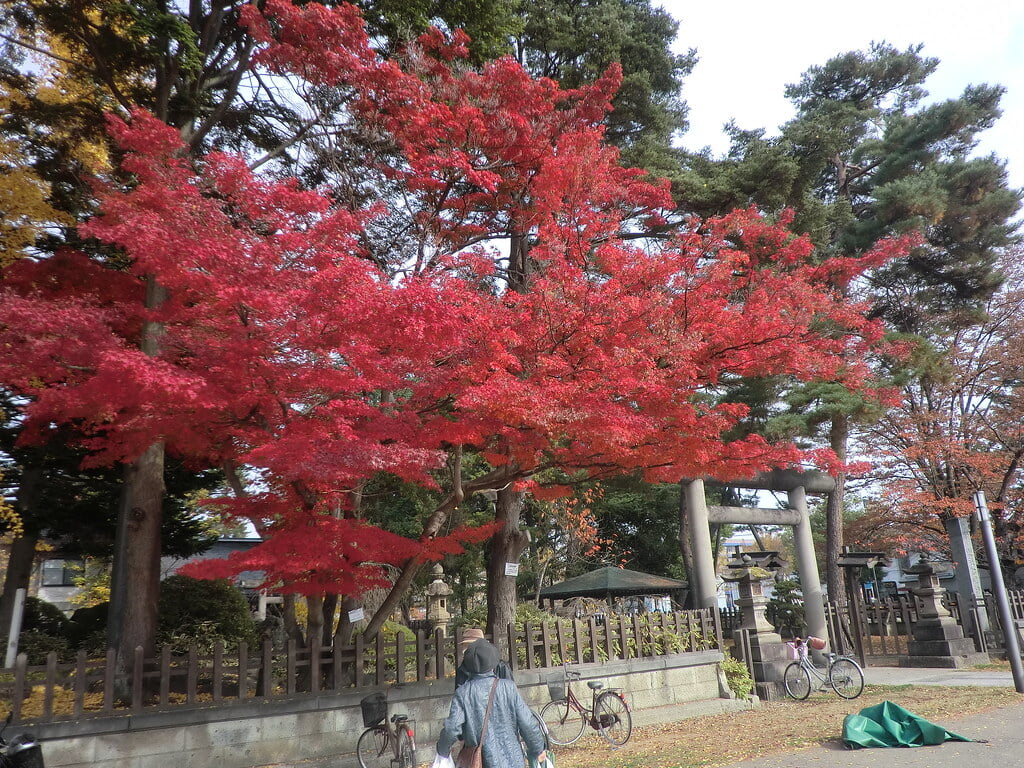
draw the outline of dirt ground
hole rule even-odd
[[[754,757],[791,751],[841,738],[843,717],[885,700],[892,701],[925,718],[944,725],[960,717],[1020,701],[1020,694],[1004,688],[914,686],[868,686],[860,697],[849,702],[831,694],[813,694],[804,702],[782,701],[763,704],[754,710],[691,719],[669,724],[634,729],[631,739],[623,748],[611,749],[592,730],[573,746],[556,748],[556,764],[561,768],[694,768],[722,766]]]

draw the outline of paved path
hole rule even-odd
[[[838,740],[824,745],[803,749],[794,753],[758,758],[734,764],[728,768],[841,768],[864,768],[870,766],[881,768],[1014,768],[1024,763],[1024,695],[1021,703],[960,719],[938,723],[954,733],[977,741],[973,742],[946,742],[940,745],[914,748],[877,748],[853,750],[845,749]]]
[[[977,741],[973,742],[947,742],[936,746],[913,748],[878,748],[854,750],[845,749],[839,740],[787,754],[758,758],[734,764],[728,768],[863,768],[870,766],[881,768],[1013,768],[1024,764],[1024,694],[1021,703],[964,718],[940,722],[947,730]],[[1015,687],[1010,671],[921,669],[892,667],[869,667],[864,671],[868,684],[893,685],[986,686]]]
[[[1014,682],[1010,671],[966,669],[907,668],[897,667],[869,667],[864,670],[867,684],[888,685],[992,686],[1004,686],[1013,688]]]

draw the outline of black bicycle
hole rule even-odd
[[[415,740],[413,728],[407,716],[403,714],[394,714],[388,721],[386,693],[381,692],[365,697],[360,703],[365,729],[357,741],[357,757],[361,768],[415,768]]]
[[[569,684],[569,679],[579,679],[582,675],[578,671],[565,669],[565,679],[548,682],[549,694],[552,700],[541,709],[541,718],[546,726],[551,743],[564,746],[575,743],[582,735],[588,724],[613,746],[622,746],[629,740],[632,729],[631,709],[619,689],[602,690],[605,683],[590,680],[587,685],[592,690],[592,702],[589,708],[578,699]]]

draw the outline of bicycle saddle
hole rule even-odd
[[[599,681],[589,681],[586,685],[593,690],[599,690],[604,687],[604,683]]]

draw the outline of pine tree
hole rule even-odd
[[[971,321],[980,306],[1001,283],[996,261],[1001,250],[1012,242],[1020,194],[1008,187],[1004,162],[993,156],[972,157],[978,134],[996,122],[1001,86],[969,86],[959,98],[926,105],[924,83],[940,63],[922,55],[920,45],[901,51],[883,42],[865,51],[849,52],[811,69],[785,91],[798,112],[776,138],[766,138],[763,132],[732,129],[732,150],[719,163],[705,154],[689,158],[685,187],[702,213],[745,202],[773,212],[788,206],[795,211],[793,227],[811,236],[823,258],[861,253],[883,237],[910,232],[920,232],[921,242],[909,255],[871,273],[866,284],[857,288],[893,332],[922,339],[940,350],[944,333]],[[778,429],[810,432],[823,428],[833,450],[843,460],[853,424],[877,416],[878,410],[855,395],[816,384],[787,395],[794,412],[775,424]],[[842,595],[842,584],[836,560],[842,547],[842,511],[845,479],[841,472],[837,489],[829,498],[826,573],[830,595]]]

